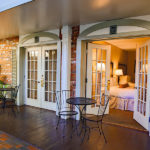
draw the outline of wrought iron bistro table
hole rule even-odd
[[[74,105],[79,109],[80,113],[80,116],[82,120],[82,116],[83,110],[86,110],[86,106],[89,105],[96,104],[96,100],[92,99],[93,98],[81,97],[72,97],[70,98],[65,101],[69,104]],[[82,108],[79,106],[84,106]]]
[[[6,99],[6,95],[3,94],[3,92],[11,92],[11,96],[12,94],[12,92],[16,89],[14,88],[0,88],[0,93],[1,91],[0,98],[2,101],[3,99],[3,106],[1,107],[5,108]]]
[[[78,109],[80,113],[80,118],[82,123],[82,127],[83,129],[83,124],[84,124],[82,116],[83,114],[84,109],[86,113],[86,106],[89,105],[96,104],[96,100],[92,99],[93,98],[81,97],[72,97],[68,99],[67,98],[66,103],[73,105],[75,105]],[[82,130],[81,128],[81,131],[79,135],[81,134]],[[76,125],[79,126],[79,125],[80,124]],[[82,106],[84,107],[79,107]]]

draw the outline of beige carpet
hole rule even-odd
[[[106,123],[114,125],[118,125],[123,127],[132,128],[130,129],[135,129],[143,131],[146,131],[146,129],[145,129],[138,123],[133,119],[133,112],[129,111],[124,111],[116,109],[110,109],[110,110],[109,114],[104,117],[104,123]]]

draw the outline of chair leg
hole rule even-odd
[[[76,116],[74,120],[70,120],[72,121],[72,127],[71,140],[73,136],[73,135],[76,130],[78,136],[78,133],[76,121]]]
[[[91,133],[90,129],[91,130],[89,127],[88,139],[89,141],[90,136],[90,131]]]
[[[81,120],[82,127],[80,132],[79,135],[80,136],[83,130],[84,126],[84,119]]]
[[[16,114],[14,109],[14,105],[12,105],[12,111],[15,117],[16,117]]]
[[[98,122],[97,123],[100,135],[101,137],[101,133],[100,128]]]
[[[84,141],[87,130],[86,125],[86,120],[84,120],[84,135],[82,139],[82,144],[83,142]]]
[[[76,119],[76,115],[75,117],[75,129],[77,133],[77,137],[78,135],[78,125]]]
[[[105,137],[102,126],[102,122],[100,123],[101,125],[101,129],[105,142],[106,144],[107,142],[106,137]]]
[[[74,131],[76,130],[74,125],[73,124],[73,120],[71,120],[72,130],[70,138],[72,139]]]
[[[64,122],[63,133],[63,140],[65,137],[65,133],[64,135],[66,126],[66,120],[64,118]]]
[[[17,113],[21,112],[20,111],[20,109],[17,105],[16,107]]]
[[[58,128],[58,127],[60,120],[60,115],[57,122],[56,131]]]

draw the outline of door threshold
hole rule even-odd
[[[102,122],[105,124],[114,126],[121,127],[134,130],[147,133],[148,135],[149,131],[145,129],[141,129],[129,126],[116,123],[109,122],[105,121]]]

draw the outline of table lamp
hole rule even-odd
[[[123,70],[121,69],[116,69],[115,71],[115,75],[118,76],[118,86],[119,84],[120,76],[123,75]]]

